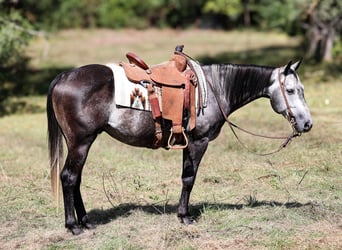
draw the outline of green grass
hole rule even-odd
[[[342,160],[341,156],[342,144],[341,124],[342,106],[341,78],[335,77],[326,82],[317,82],[322,76],[308,74],[313,68],[305,67],[299,72],[305,86],[306,98],[314,120],[314,126],[311,132],[295,139],[289,146],[278,154],[262,157],[249,152],[241,147],[226,125],[221,134],[210,146],[202,161],[191,199],[191,208],[197,223],[187,227],[179,223],[176,214],[181,185],[181,152],[174,151],[138,149],[122,144],[103,134],[93,144],[83,174],[82,192],[89,215],[98,225],[96,229],[75,237],[65,231],[63,209],[56,209],[50,193],[49,173],[46,138],[45,96],[12,98],[11,102],[23,102],[28,109],[12,115],[0,118],[0,249],[337,249],[342,247]],[[34,57],[32,68],[65,68],[90,62],[124,61],[124,51],[133,50],[149,62],[156,63],[169,57],[175,44],[185,43],[187,52],[197,58],[206,56],[211,60],[221,57],[228,60],[235,57],[239,51],[247,57],[252,50],[252,61],[262,57],[256,50],[264,51],[272,45],[279,55],[275,64],[285,64],[290,56],[296,55],[295,48],[297,41],[278,34],[270,33],[183,31],[115,31],[68,31],[57,34],[50,41],[50,50],[46,58],[38,57],[42,40],[31,45],[30,55]],[[233,121],[245,128],[265,134],[285,134],[291,131],[286,121],[272,111],[268,100],[258,100],[236,112],[232,117]],[[279,146],[279,142],[256,138],[239,132],[239,136],[252,151],[261,152],[270,151]],[[267,59],[258,64],[270,64]],[[77,38],[89,42],[81,44]],[[151,34],[156,38],[150,41]],[[165,36],[171,33],[171,39]]]

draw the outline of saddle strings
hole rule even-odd
[[[272,136],[262,135],[255,133],[251,132],[236,125],[230,121],[228,117],[225,113],[223,109],[222,105],[215,91],[211,82],[206,78],[206,80],[208,84],[213,92],[214,96],[222,114],[229,126],[232,132],[236,138],[240,145],[250,152],[257,155],[264,156],[274,154],[280,151],[286,147],[292,140],[292,139],[301,135],[301,133],[299,133],[295,130],[294,123],[295,125],[294,117],[291,110],[287,99],[285,93],[285,88],[284,84],[286,79],[286,75],[284,81],[282,82],[280,78],[280,70],[279,68],[278,77],[280,86],[283,97],[286,105],[287,113],[287,119],[291,125],[292,129],[292,133],[288,136]],[[239,130],[251,135],[258,137],[270,139],[280,139],[285,141],[275,150],[270,152],[264,153],[257,153],[252,151],[241,141],[236,132],[233,128],[239,129]]]

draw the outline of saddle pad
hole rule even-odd
[[[117,106],[119,106],[142,110],[151,111],[151,107],[148,98],[148,93],[146,88],[139,84],[135,84],[128,79],[122,66],[114,63],[110,63],[105,65],[112,69],[114,75],[115,89],[115,101]],[[196,73],[198,80],[199,87],[196,88],[196,100],[195,102],[197,107],[197,101],[200,94],[203,107],[207,107],[207,85],[205,77],[202,69],[199,63],[193,60],[189,60],[193,68]],[[161,88],[155,87],[155,92],[158,98],[159,102],[160,109],[162,109],[162,104],[161,99],[162,93]],[[136,97],[132,104],[131,95],[135,92]],[[140,98],[139,94],[137,97],[137,91],[142,94]],[[145,103],[142,102],[142,97],[144,97]],[[135,89],[138,88],[138,90]]]
[[[151,111],[151,106],[148,97],[148,92],[146,88],[139,84],[136,84],[128,80],[128,79],[123,68],[117,64],[107,64],[106,66],[112,69],[114,77],[115,93],[115,102],[117,106],[125,107],[140,110]],[[161,95],[161,88],[155,88],[156,93],[157,97]],[[160,105],[161,108],[161,102]]]

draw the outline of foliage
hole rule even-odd
[[[281,1],[263,0],[256,0],[253,8],[257,22],[262,29],[279,29],[286,32],[291,35],[305,34],[306,42],[303,44],[306,50],[306,58],[314,58],[318,61],[332,61],[334,43],[339,40],[342,30],[342,2],[335,0],[314,0],[285,0]]]
[[[206,0],[199,0],[195,1],[189,0],[164,0],[163,6],[167,8],[164,9],[165,17],[165,24],[174,28],[181,27],[186,27],[194,24],[194,23],[199,21],[203,14],[202,10],[204,3],[205,5]]]
[[[99,5],[98,12],[99,21],[97,25],[101,26],[115,28],[131,27],[138,28],[146,28],[151,26],[162,27],[166,26],[173,27],[184,27],[192,23],[197,17],[201,15],[200,11],[204,0],[197,1],[183,0],[145,0],[147,1],[133,0],[129,1],[123,0],[107,0],[109,1],[104,1]]]
[[[143,18],[151,15],[150,11],[159,7],[161,1],[148,0],[144,1],[136,0],[132,0],[128,1],[124,0],[109,0],[107,1],[102,1],[98,9],[99,21],[99,25],[112,28],[132,27],[141,28],[145,28],[149,26],[149,22],[148,18]]]
[[[203,8],[204,13],[209,13],[222,14],[234,20],[236,20],[241,14],[243,10],[242,4],[241,0],[207,0]]]
[[[22,60],[22,52],[32,35],[27,30],[31,28],[31,26],[28,21],[23,18],[18,12],[11,12],[7,15],[2,15],[0,18],[0,66],[3,67],[15,64]]]
[[[342,38],[339,38],[341,39],[337,40],[335,45],[333,49],[333,54],[334,58],[339,58],[341,61],[342,57]]]
[[[241,26],[240,18],[243,12],[243,6],[241,0],[207,0],[204,4],[202,10],[202,26],[208,28],[232,29]]]
[[[12,93],[14,87],[12,83],[11,85],[8,80],[14,77],[18,69],[25,63],[25,59],[23,55],[23,52],[29,41],[32,35],[30,23],[17,12],[13,11],[8,11],[6,12],[2,10],[0,13],[1,14],[0,19],[0,113],[2,113],[4,108],[4,104],[6,100]]]
[[[261,28],[266,30],[271,29],[276,29],[284,31],[289,34],[293,34],[297,33],[300,28],[299,20],[298,18],[302,10],[298,5],[301,0],[285,0],[281,1],[265,0],[259,0],[251,7],[255,12],[255,21],[259,24]]]
[[[97,16],[96,9],[98,5],[98,1],[94,0],[87,0],[83,1],[75,0],[69,0],[67,1],[61,1],[58,10],[53,13],[52,20],[53,25],[57,27],[67,28],[90,27],[95,27],[97,24]]]
[[[51,30],[65,28],[94,27],[97,23],[96,9],[98,5],[98,1],[94,0],[81,0],[83,1],[73,0],[64,1],[56,0],[42,0],[38,1],[34,0],[26,0],[24,1],[18,1],[21,3],[17,7],[28,20],[43,29],[47,30]]]
[[[151,26],[164,27],[164,26],[173,27],[186,26],[190,24],[201,15],[201,9],[205,0],[194,1],[188,0],[148,0],[144,1],[134,0],[127,1],[123,0],[72,0],[68,1],[50,0],[43,0],[39,1],[31,0],[21,1],[17,8],[22,11],[23,15],[38,26],[47,30],[69,28],[81,28],[98,27],[121,28],[127,27],[142,28],[146,28]]]
[[[18,10],[22,13],[22,16],[26,18],[28,20],[33,24],[38,25],[45,24],[44,28],[48,30],[52,29],[53,23],[53,15],[56,11],[59,4],[60,0],[38,0],[40,1],[32,0],[27,0],[23,1],[17,0],[19,1],[12,1],[17,3],[18,4],[12,6],[12,8],[14,8]]]

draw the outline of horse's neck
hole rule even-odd
[[[213,65],[209,66],[211,71],[210,76],[214,90],[227,110],[227,114],[229,114],[241,107],[256,99],[265,95],[265,88],[271,84],[271,76],[274,68],[261,66],[243,65],[226,64],[224,65]]]

